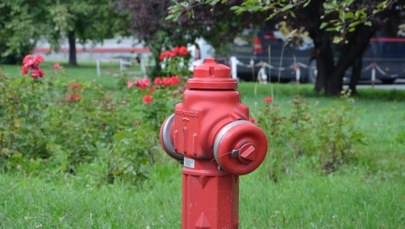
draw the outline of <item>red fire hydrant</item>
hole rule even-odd
[[[175,106],[175,112],[162,125],[160,132],[160,142],[166,152],[173,158],[183,163],[182,229],[222,229],[226,228],[233,229],[238,228],[239,222],[238,212],[239,192],[239,176],[252,172],[261,164],[267,154],[267,139],[262,130],[249,121],[249,108],[241,103],[236,80],[230,77],[230,70],[227,66],[216,63],[214,59],[205,59],[203,64],[195,68],[193,78],[187,81],[187,88],[183,95],[183,101]]]

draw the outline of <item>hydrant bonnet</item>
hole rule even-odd
[[[193,78],[187,81],[187,88],[190,89],[222,90],[235,90],[237,87],[237,80],[230,78],[230,68],[226,66],[221,64],[217,64],[213,58],[208,58],[204,60],[203,64],[195,67],[194,72]]]

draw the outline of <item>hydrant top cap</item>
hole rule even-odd
[[[198,66],[194,68],[194,78],[230,78],[230,68],[224,65],[216,63],[215,59],[211,58],[208,58],[204,59],[203,64]]]
[[[191,89],[195,88],[196,89],[237,89],[237,81],[231,78],[230,73],[230,68],[225,65],[216,63],[215,59],[211,58],[204,59],[203,64],[198,66],[194,68],[193,78],[188,80],[187,86]]]

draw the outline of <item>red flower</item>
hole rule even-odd
[[[175,54],[173,55],[177,55],[175,56],[179,55],[180,49],[180,47],[176,47],[172,49],[172,52]]]
[[[181,47],[177,47],[179,48],[178,55],[183,56],[183,57],[188,55],[188,52],[187,47],[183,46],[179,46]]]
[[[170,77],[164,77],[160,78],[160,77],[155,78],[154,83],[157,86],[161,85],[165,87],[167,87],[173,85],[179,84],[180,80],[181,79],[177,76],[172,76]]]
[[[174,85],[178,84],[180,82],[180,78],[177,76],[172,76],[171,78],[170,76],[171,82],[171,84]]]
[[[176,54],[174,52],[170,51],[166,50],[168,51],[165,51],[161,53],[159,59],[160,57],[160,61],[162,61],[166,58],[170,58],[175,56]]]
[[[73,83],[68,86],[68,90],[74,90],[80,88],[81,84],[80,86],[80,83],[76,82],[77,83]]]
[[[264,98],[264,102],[267,103],[271,103],[272,102],[272,98],[268,96]]]
[[[151,103],[153,99],[152,96],[148,95],[146,95],[143,97],[143,101],[146,105],[147,104]]]
[[[164,53],[165,52],[162,52],[159,57],[160,61],[163,61],[166,57]]]
[[[137,80],[136,82],[136,86],[139,88],[144,89],[149,86],[150,86],[150,80],[148,79],[145,79],[141,80]]]
[[[73,93],[66,96],[66,101],[69,102],[74,101],[78,101],[80,99],[80,95],[76,93]]]
[[[249,121],[253,123],[256,123],[256,119],[252,117],[250,117]]]
[[[171,79],[168,77],[164,77],[163,80],[162,85],[166,87],[171,85],[172,83]]]
[[[151,93],[155,91],[155,88],[154,87],[150,87],[149,89],[149,93],[150,91]]]
[[[160,77],[156,77],[154,80],[154,85],[159,86],[157,85],[162,85],[163,81]]]

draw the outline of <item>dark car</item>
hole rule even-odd
[[[299,80],[303,82],[314,82],[316,78],[316,62],[312,51],[314,46],[312,40],[304,30],[296,31],[289,30],[285,22],[280,22],[273,31],[269,30],[261,30],[257,33],[249,34],[250,31],[245,32],[244,36],[235,37],[230,55],[234,56],[238,59],[239,63],[237,67],[238,77],[242,80],[251,81],[256,79],[260,68],[265,64],[267,73],[272,81],[287,82],[293,80]],[[390,36],[383,32],[379,32],[370,40],[370,44],[363,57],[363,67],[361,80],[379,80],[383,83],[392,83],[398,78],[405,78],[405,24],[401,24],[396,32],[396,36]],[[347,73],[346,78],[350,77],[350,69]]]

